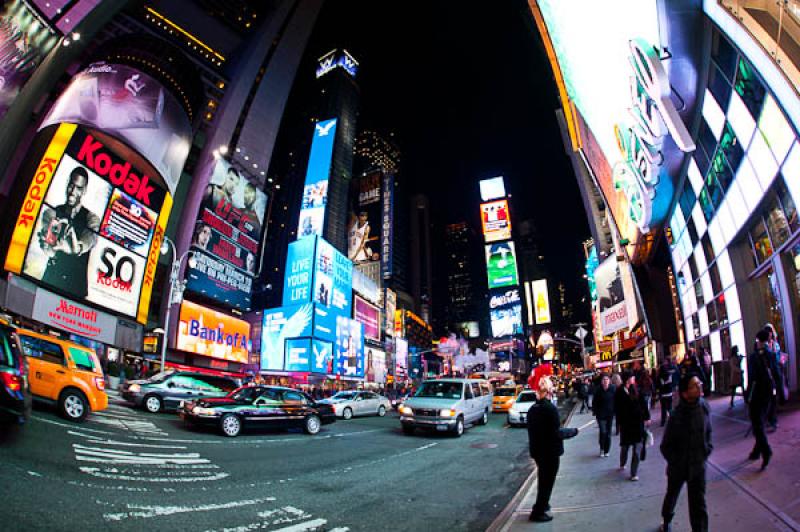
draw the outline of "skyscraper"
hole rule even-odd
[[[430,233],[430,207],[428,197],[423,194],[417,194],[411,198],[410,213],[410,262],[411,278],[410,289],[414,303],[419,315],[427,322],[431,322],[431,312],[433,301],[432,263]]]
[[[444,229],[444,252],[441,265],[446,271],[446,296],[443,303],[436,308],[436,315],[441,317],[436,320],[438,325],[451,329],[457,324],[467,322],[481,322],[483,303],[485,294],[479,274],[482,264],[480,260],[476,261],[474,257],[480,257],[483,252],[477,234],[465,221],[447,225]]]
[[[354,172],[358,174],[377,168],[382,168],[389,173],[396,173],[400,166],[401,152],[394,140],[394,134],[383,135],[373,130],[363,130],[357,137],[355,143],[355,149]]]

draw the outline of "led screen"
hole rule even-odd
[[[184,299],[181,305],[176,347],[180,350],[220,359],[247,364],[250,344],[250,323],[196,304]]]
[[[328,182],[337,124],[337,118],[316,123],[315,127],[305,180],[297,234],[299,238],[314,235],[322,235],[323,233],[328,194]]]
[[[92,303],[146,323],[155,270],[172,200],[149,165],[129,149],[102,134],[90,132],[72,124],[62,124],[57,129],[36,171],[17,219],[5,265],[6,270],[24,275],[73,298]]]
[[[502,175],[494,178],[482,180],[479,183],[481,199],[485,202],[491,200],[506,197],[506,192],[504,182]]]
[[[531,284],[536,324],[545,324],[551,321],[547,283],[545,279],[541,279],[532,282]]]
[[[402,381],[406,379],[408,375],[408,341],[402,338],[396,338],[395,351],[395,376],[398,381]]]
[[[494,309],[490,311],[492,335],[498,337],[522,333],[522,309],[521,304],[516,304]]]
[[[341,315],[350,316],[352,304],[352,262],[321,237],[299,239],[289,245],[287,257],[286,272],[284,280],[283,305],[290,305],[305,302],[313,302],[330,309]]]
[[[344,316],[338,316],[336,322],[336,343],[335,348],[336,352],[335,365],[337,374],[349,377],[363,377],[365,369],[364,360],[364,345],[363,326],[362,324]]]
[[[308,304],[288,306],[264,311],[261,344],[261,370],[283,370],[285,362],[285,347],[287,339],[311,336],[313,316],[313,304]]]
[[[384,350],[368,347],[367,346],[365,355],[366,361],[366,380],[369,382],[373,382],[381,384],[385,383],[387,371],[386,354]]]
[[[311,364],[312,350],[311,339],[305,338],[286,339],[285,355],[286,353],[285,368],[286,371],[301,372],[306,372],[310,371]]]
[[[481,204],[481,218],[483,234],[486,242],[492,242],[511,239],[511,225],[507,200],[500,200]]]
[[[497,288],[518,285],[518,279],[514,242],[501,242],[485,245],[488,284],[489,288]]]
[[[370,304],[360,297],[356,296],[354,300],[354,319],[363,325],[365,337],[376,341],[380,341],[380,318],[381,314],[379,308]]]

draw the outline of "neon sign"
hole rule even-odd
[[[355,77],[359,66],[358,62],[345,50],[340,50],[335,49],[319,58],[316,73],[317,79],[337,68],[343,68],[350,76]]]

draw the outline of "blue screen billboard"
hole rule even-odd
[[[311,363],[311,339],[307,338],[296,338],[286,340],[286,349],[285,370],[295,372],[309,372]]]
[[[261,370],[285,370],[285,358],[286,340],[301,337],[311,337],[313,316],[313,306],[310,302],[306,304],[289,306],[264,311],[261,344]]]
[[[349,377],[363,377],[365,369],[364,350],[363,324],[342,316],[337,316],[336,350],[335,365],[337,374]]]
[[[314,256],[316,244],[316,239],[310,238],[296,241],[289,244],[285,272],[282,304],[286,306],[301,303],[310,302],[313,283],[313,276]]]
[[[284,283],[283,306],[301,303],[313,302],[340,315],[350,316],[352,304],[352,262],[322,238],[317,237],[297,240],[289,245]]]
[[[312,339],[311,344],[312,350],[311,371],[317,373],[330,374],[334,374],[334,368],[333,343],[316,339]]]
[[[302,202],[297,233],[299,238],[323,234],[328,192],[328,182],[337,125],[337,118],[319,122],[315,126],[303,192]]]

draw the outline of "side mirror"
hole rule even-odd
[[[167,387],[169,388],[173,388],[175,387],[175,383],[171,381],[167,382]]]

